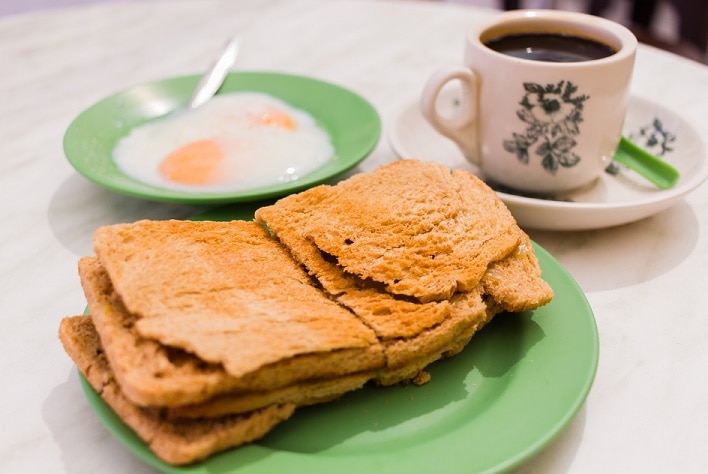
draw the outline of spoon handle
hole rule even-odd
[[[238,55],[239,49],[239,43],[236,38],[232,38],[227,42],[226,46],[221,54],[207,73],[203,75],[199,82],[189,103],[189,108],[194,109],[202,105],[212,97],[218,90],[229,71],[233,65]]]
[[[618,162],[631,169],[650,181],[661,189],[668,189],[674,186],[677,182],[680,176],[679,172],[673,167],[663,160],[648,152],[624,137],[622,137],[614,158]]]

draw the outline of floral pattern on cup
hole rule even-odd
[[[578,94],[578,87],[571,82],[562,80],[557,83],[544,85],[530,82],[523,83],[525,94],[519,103],[522,107],[516,111],[518,118],[527,125],[525,133],[513,133],[513,139],[505,140],[503,144],[505,150],[516,155],[519,161],[525,164],[530,163],[530,153],[541,157],[541,164],[544,170],[555,175],[560,167],[570,168],[578,164],[581,159],[573,150],[577,143],[575,138],[580,132],[579,125],[583,120],[582,114],[585,101],[590,98],[586,94]]]

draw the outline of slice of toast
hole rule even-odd
[[[378,343],[362,348],[347,348],[321,353],[306,354],[282,360],[262,366],[257,370],[240,377],[233,376],[220,364],[207,362],[182,349],[166,346],[158,341],[140,334],[136,326],[140,319],[125,310],[120,298],[113,290],[110,280],[96,257],[83,257],[79,263],[81,281],[88,301],[91,314],[114,372],[126,396],[134,403],[144,406],[176,406],[202,402],[222,393],[247,393],[272,390],[315,378],[329,378],[377,369],[383,365],[383,350]],[[234,350],[236,354],[248,357],[248,353]]]
[[[553,297],[553,290],[540,276],[541,272],[529,238],[524,234],[526,243],[502,260],[491,264],[480,285],[471,292],[457,293],[449,300],[451,310],[450,315],[438,324],[427,328],[414,337],[393,337],[381,340],[386,352],[386,369],[380,371],[375,381],[382,385],[391,385],[396,383],[415,379],[426,366],[438,359],[456,354],[468,343],[474,334],[480,330],[498,314],[504,312],[520,312],[534,309],[549,303]],[[386,312],[377,315],[379,323],[387,319],[397,319],[397,314]],[[356,298],[342,299],[343,304],[352,303]],[[355,303],[351,306],[356,313],[360,310]],[[372,320],[365,318],[367,322]]]
[[[520,245],[509,255],[504,259],[491,263],[481,282],[484,294],[493,299],[504,311],[513,312],[519,312],[531,310],[549,303],[553,297],[553,291],[549,284],[541,278],[541,270],[529,236],[523,233]]]
[[[450,300],[422,303],[414,299],[398,297],[387,292],[383,286],[347,273],[324,254],[300,232],[305,223],[308,214],[298,212],[300,200],[287,198],[275,206],[259,209],[255,217],[264,222],[280,241],[336,301],[350,309],[375,331],[385,349],[386,357],[386,367],[380,371],[375,379],[378,383],[389,385],[399,382],[415,379],[425,366],[441,357],[462,334],[473,335],[478,322],[486,318],[486,308],[478,291],[457,294]]]
[[[142,335],[195,354],[204,361],[221,364],[233,377],[241,377],[268,364],[302,355],[356,348],[364,352],[377,344],[375,334],[350,312],[324,297],[304,271],[292,260],[287,252],[258,224],[244,221],[222,222],[192,221],[141,221],[136,223],[101,227],[94,235],[95,251],[128,312],[137,316],[136,329]],[[353,372],[365,369],[357,366],[348,371]]]
[[[209,364],[182,350],[171,350],[154,340],[141,337],[135,328],[136,317],[127,312],[113,289],[110,281],[96,257],[85,257],[79,260],[79,272],[93,322],[100,335],[101,341],[114,373],[126,396],[134,403],[142,405],[171,405],[202,401],[216,394],[236,389],[239,385],[238,379],[229,376],[219,364]]]
[[[283,199],[274,205],[276,210],[283,206],[300,215],[301,235],[312,242],[322,252],[330,256],[347,273],[383,284],[388,293],[415,298],[422,302],[448,299],[456,292],[469,291],[476,287],[491,262],[502,259],[518,246],[521,240],[521,232],[511,214],[493,190],[469,172],[449,169],[441,165],[410,160],[404,160],[381,166],[371,173],[358,174],[333,186],[323,185]],[[257,210],[257,218],[269,224],[266,209]]]
[[[386,368],[380,371],[373,381],[380,385],[391,385],[402,382],[412,381],[419,384],[427,382],[430,378],[425,375],[425,368],[433,362],[459,353],[479,330],[501,310],[495,305],[489,306],[482,300],[481,287],[469,292],[455,294],[451,300],[451,315],[443,322],[423,332],[416,337],[392,339],[383,342],[386,352]]]
[[[334,186],[318,186],[256,211],[256,222],[143,221],[100,228],[93,237],[97,257],[81,258],[78,269],[92,315],[63,319],[59,333],[67,351],[92,386],[159,457],[173,464],[189,463],[215,452],[260,438],[299,406],[331,400],[370,381],[384,386],[400,382],[427,383],[429,376],[424,369],[432,362],[458,353],[483,326],[502,311],[526,311],[548,303],[554,294],[542,276],[531,242],[493,191],[473,175],[434,164],[407,160],[380,167],[375,172],[357,175]]]
[[[167,463],[177,465],[190,464],[206,458],[210,455],[260,439],[280,423],[290,417],[296,408],[292,403],[270,406],[246,414],[209,418],[173,421],[163,417],[159,410],[141,408],[131,403],[123,394],[112,373],[91,320],[88,316],[65,317],[60,323],[59,336],[64,348],[91,386],[111,408],[150,448],[158,457]]]
[[[449,347],[456,341],[467,340],[499,311],[530,309],[547,303],[553,295],[551,289],[540,277],[540,271],[528,237],[512,222],[510,227],[518,245],[502,259],[490,262],[481,276],[478,286],[470,291],[458,291],[448,300],[423,303],[416,299],[388,293],[386,286],[350,273],[339,264],[339,260],[320,249],[315,241],[307,236],[308,223],[313,214],[317,215],[320,207],[329,205],[326,197],[332,193],[329,187],[319,187],[281,199],[276,204],[258,209],[255,218],[268,227],[279,240],[336,301],[348,307],[372,328],[386,348],[386,368],[376,380],[389,384],[416,377],[416,371],[450,351]],[[411,162],[415,173],[424,173],[428,168]],[[361,207],[366,207],[366,198],[358,197],[364,201]],[[434,229],[429,233],[434,234],[439,229]]]
[[[274,205],[258,209],[255,215],[257,220],[265,225],[290,252],[291,256],[303,266],[320,284],[327,293],[337,301],[349,308],[368,325],[374,330],[380,340],[415,337],[422,332],[442,322],[450,316],[451,306],[448,300],[423,303],[412,298],[399,297],[387,292],[382,284],[360,278],[343,270],[336,261],[321,251],[306,235],[303,231],[307,224],[310,209],[317,204],[310,202],[311,193],[307,191],[296,195],[291,195],[279,201]]]

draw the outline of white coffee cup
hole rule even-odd
[[[437,131],[453,140],[473,164],[477,165],[485,179],[520,191],[542,193],[566,191],[591,183],[606,169],[620,140],[629,97],[629,90],[637,43],[635,36],[624,26],[609,20],[581,13],[552,10],[515,10],[500,14],[493,21],[471,31],[466,38],[463,64],[444,65],[427,81],[421,97],[421,110],[426,119]],[[496,50],[486,43],[498,38],[530,34],[559,35],[591,40],[611,48],[607,57],[571,62],[560,62],[516,57]],[[438,109],[437,99],[445,85],[458,81],[460,88],[460,100],[454,117],[443,116]],[[524,47],[521,54],[532,50]]]

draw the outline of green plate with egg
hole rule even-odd
[[[63,144],[66,157],[72,166],[87,179],[109,190],[139,198],[155,201],[203,205],[232,203],[253,201],[281,196],[325,182],[351,169],[367,157],[377,144],[381,133],[381,120],[375,108],[361,96],[343,87],[313,78],[279,73],[254,71],[229,73],[217,95],[250,92],[266,94],[310,115],[318,126],[327,133],[334,151],[333,156],[318,168],[290,181],[231,190],[209,191],[199,187],[192,190],[171,189],[150,184],[126,174],[113,159],[116,144],[138,127],[167,117],[185,108],[200,78],[198,75],[177,77],[133,86],[108,97],[91,106],[74,119],[66,131]]]
[[[385,388],[369,386],[347,394],[333,402],[298,409],[294,415],[257,442],[218,454],[204,461],[185,466],[167,465],[155,456],[146,444],[121,421],[82,377],[82,385],[88,401],[103,424],[129,451],[159,472],[170,473],[212,474],[327,473],[347,474],[376,473],[384,474],[413,473],[500,473],[517,467],[544,449],[567,428],[583,405],[592,385],[598,364],[599,340],[595,318],[584,293],[566,269],[544,249],[533,243],[545,279],[554,289],[554,301],[536,310],[517,314],[500,314],[474,337],[463,351],[453,357],[433,363],[428,369],[432,379],[425,385],[399,385]],[[253,212],[264,203],[249,203],[212,209],[195,218],[203,220],[253,219]]]

